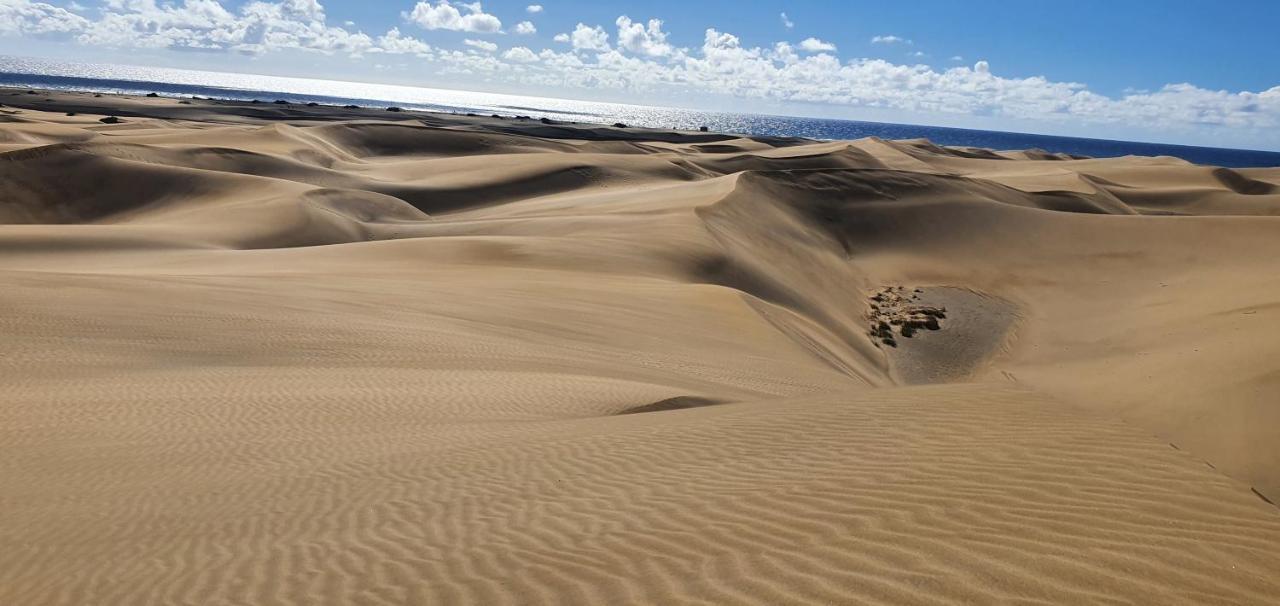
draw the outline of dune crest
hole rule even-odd
[[[0,471],[0,604],[1051,603],[1268,603],[1280,594],[1280,375],[1280,342],[1268,332],[1280,315],[1280,169],[1219,169],[1166,158],[1089,159],[1045,152],[942,147],[925,141],[822,142],[372,110],[50,94],[52,101],[0,94],[6,106],[0,133]]]

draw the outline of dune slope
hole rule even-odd
[[[1042,153],[943,148],[924,141],[811,142],[425,114],[54,94],[0,95],[0,501],[0,604],[1202,603],[1267,604],[1280,592],[1280,424],[1280,345],[1271,327],[1280,316],[1280,170],[1207,168],[1168,158],[1089,159]]]

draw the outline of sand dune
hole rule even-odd
[[[1086,159],[1042,152],[944,148],[925,141],[816,142],[358,109],[0,92],[0,502],[0,604],[303,604],[1272,603],[1280,588],[1280,470],[1280,346],[1268,326],[1280,316],[1280,169],[1216,169],[1169,158]]]

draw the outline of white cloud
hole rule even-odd
[[[969,115],[1021,120],[1148,126],[1155,128],[1212,124],[1280,130],[1280,86],[1261,93],[1208,91],[1189,85],[1172,85],[1153,93],[1111,98],[1091,92],[1083,84],[1051,81],[1041,77],[1005,78],[993,75],[987,62],[937,71],[926,65],[901,65],[878,59],[842,61],[827,53],[798,56],[795,48],[783,41],[768,48],[744,47],[737,36],[709,28],[701,48],[656,58],[609,49],[604,30],[583,25],[575,30],[578,51],[589,47],[595,54],[542,50],[537,64],[506,68],[509,79],[529,85],[590,90],[689,92],[694,93],[893,110],[924,115]]]
[[[216,0],[186,0],[182,5],[170,4],[159,5],[153,0],[107,0],[99,20],[78,22],[81,27],[63,32],[75,35],[76,42],[87,45],[120,48],[166,48],[170,49],[227,50],[252,54],[288,49],[357,55],[378,50],[373,39],[362,32],[327,25],[324,9],[316,0],[283,0],[279,2],[254,1],[243,5],[237,14],[230,12]]]
[[[790,43],[784,42],[776,42],[773,51],[768,55],[770,59],[788,65],[797,62],[800,58]]]
[[[666,41],[667,34],[661,31],[663,21],[656,19],[649,19],[647,26],[632,22],[630,18],[624,15],[616,19],[618,43],[619,47],[633,53],[653,57],[662,57],[671,54],[673,49]]]
[[[537,14],[543,12],[543,5],[533,4],[535,5],[529,5],[526,7],[526,11],[531,14]]]
[[[507,50],[501,55],[504,59],[518,63],[531,63],[538,61],[538,55],[534,53],[528,48],[518,46]]]
[[[905,39],[895,35],[877,35],[870,40],[874,44],[900,44],[912,45],[913,41],[909,39]]]
[[[483,12],[481,3],[459,4],[465,10],[465,14],[447,0],[440,0],[436,4],[426,1],[419,1],[411,12],[401,14],[405,19],[427,30],[447,30],[480,33],[494,33],[501,30],[501,22],[496,16]]]
[[[465,39],[463,43],[468,46],[479,49],[483,51],[492,53],[497,50],[498,45],[494,43],[486,41],[473,39]]]
[[[566,33],[556,34],[553,38],[554,42],[565,43],[569,43],[571,40],[571,36]]]
[[[403,36],[397,27],[393,27],[385,34],[377,39],[377,47],[382,52],[397,54],[412,54],[421,57],[430,57],[432,48],[427,44],[410,36]]]
[[[529,21],[522,21],[515,26],[514,30],[515,34],[526,35],[536,34],[537,30],[534,24]]]
[[[570,37],[574,50],[600,51],[601,52],[610,50],[607,32],[600,26],[589,27],[582,23],[578,23],[575,28]]]
[[[795,23],[791,20],[785,12],[781,12],[779,16],[781,21],[783,25],[786,29],[792,29],[795,27]]]
[[[964,61],[964,57],[959,55],[955,55],[950,58],[950,60],[956,62],[960,62]]]
[[[803,50],[810,53],[823,52],[829,52],[836,51],[836,46],[832,43],[820,40],[816,38],[810,37],[799,43],[799,47]]]
[[[65,9],[45,3],[26,0],[0,0],[0,34],[9,35],[34,35],[75,33],[88,27],[90,23],[87,19]]]

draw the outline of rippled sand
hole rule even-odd
[[[367,110],[0,91],[0,604],[300,604],[1273,603],[1280,590],[1280,494],[1280,344],[1272,327],[1280,316],[1280,169],[1219,170],[1167,158],[1080,159],[1044,153],[941,148],[922,141],[811,142]]]

